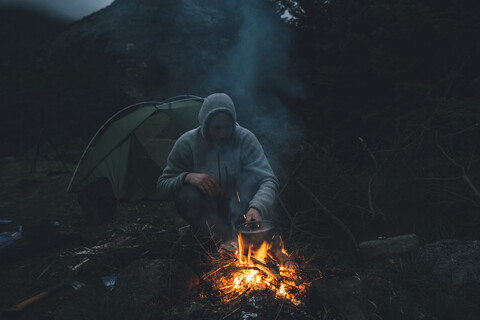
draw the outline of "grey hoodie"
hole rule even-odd
[[[198,116],[200,127],[187,132],[180,137],[175,144],[168,158],[167,163],[162,175],[158,178],[157,187],[164,198],[173,198],[183,185],[185,176],[189,173],[204,173],[209,175],[217,181],[230,199],[230,206],[235,212],[234,206],[248,191],[243,190],[241,186],[247,184],[254,187],[253,193],[245,198],[251,198],[248,204],[248,208],[256,208],[264,218],[268,217],[272,209],[278,187],[278,181],[272,170],[261,145],[253,133],[237,124],[235,108],[232,100],[227,94],[217,93],[209,96],[205,99]],[[208,124],[212,115],[220,111],[224,111],[231,115],[235,125],[230,143],[226,147],[221,147],[208,140]],[[234,219],[239,217],[230,217]]]

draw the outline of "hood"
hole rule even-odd
[[[235,125],[236,123],[236,113],[234,104],[231,98],[227,94],[223,93],[215,93],[206,97],[199,112],[198,119],[200,124],[201,130],[203,137],[207,138],[207,128],[209,121],[213,115],[217,112],[221,111],[226,112],[231,115],[231,116]],[[235,130],[236,125],[233,129]]]

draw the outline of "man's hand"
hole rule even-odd
[[[254,221],[258,221],[262,220],[262,218],[258,210],[254,208],[250,208],[247,213],[246,216],[246,222]]]
[[[212,196],[216,196],[222,194],[222,190],[216,181],[211,177],[207,174],[197,173],[189,173],[185,178],[185,182],[194,186],[200,190],[204,194]]]

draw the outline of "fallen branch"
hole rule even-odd
[[[283,201],[280,197],[279,199],[278,197],[280,204],[287,215],[291,223],[291,225],[293,228],[301,233],[302,233],[317,239],[327,239],[330,237],[322,237],[304,230],[300,228],[294,223],[294,219],[293,218],[290,214]]]
[[[467,185],[475,196],[480,199],[480,192],[470,179],[466,172],[465,167],[458,162],[443,149],[441,145],[437,142],[436,144],[437,146],[440,150],[443,155],[455,166],[459,168],[462,172],[462,174],[461,178],[465,181]]]
[[[304,158],[304,154],[305,154],[303,145],[301,147],[302,156],[301,158],[297,165],[281,189],[278,193],[278,198],[280,198],[280,196],[284,191],[287,186],[291,180],[295,175],[297,171],[301,166],[303,164]]]
[[[302,183],[297,179],[295,180],[300,187],[315,204],[320,208],[322,212],[328,219],[342,230],[347,236],[351,242],[357,254],[360,250],[356,240],[349,228],[339,219],[327,208],[323,205],[317,197]]]
[[[368,198],[369,208],[371,209],[368,210],[372,216],[377,216],[377,211],[374,204],[374,196],[372,191],[373,187],[373,184],[383,163],[379,165],[374,155],[362,137],[357,138],[359,139],[361,143],[364,150],[367,151],[375,166],[375,169],[372,175],[369,180],[367,189],[368,191]],[[379,213],[384,216],[382,212],[378,212]]]
[[[253,256],[250,256],[250,260],[254,263],[254,267],[267,274],[269,274],[269,273],[277,279],[279,278],[279,276],[277,272],[269,267],[264,263]],[[231,251],[232,249],[225,246],[221,248],[223,253],[227,254],[231,258],[237,261],[238,259],[237,255],[236,255]],[[247,266],[247,270],[249,266]],[[245,267],[241,267],[241,269],[243,268]]]
[[[221,319],[223,320],[229,317],[239,310],[242,306],[241,306],[239,307],[238,307],[228,314]]]

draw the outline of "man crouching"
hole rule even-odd
[[[258,140],[253,133],[236,123],[236,113],[234,103],[228,95],[216,92],[205,99],[199,113],[199,127],[183,134],[176,142],[169,156],[163,174],[158,178],[157,187],[164,197],[174,199],[179,213],[191,226],[193,231],[201,237],[212,237],[216,241],[228,241],[234,237],[234,226],[243,222],[270,218],[278,187],[278,181]]]

